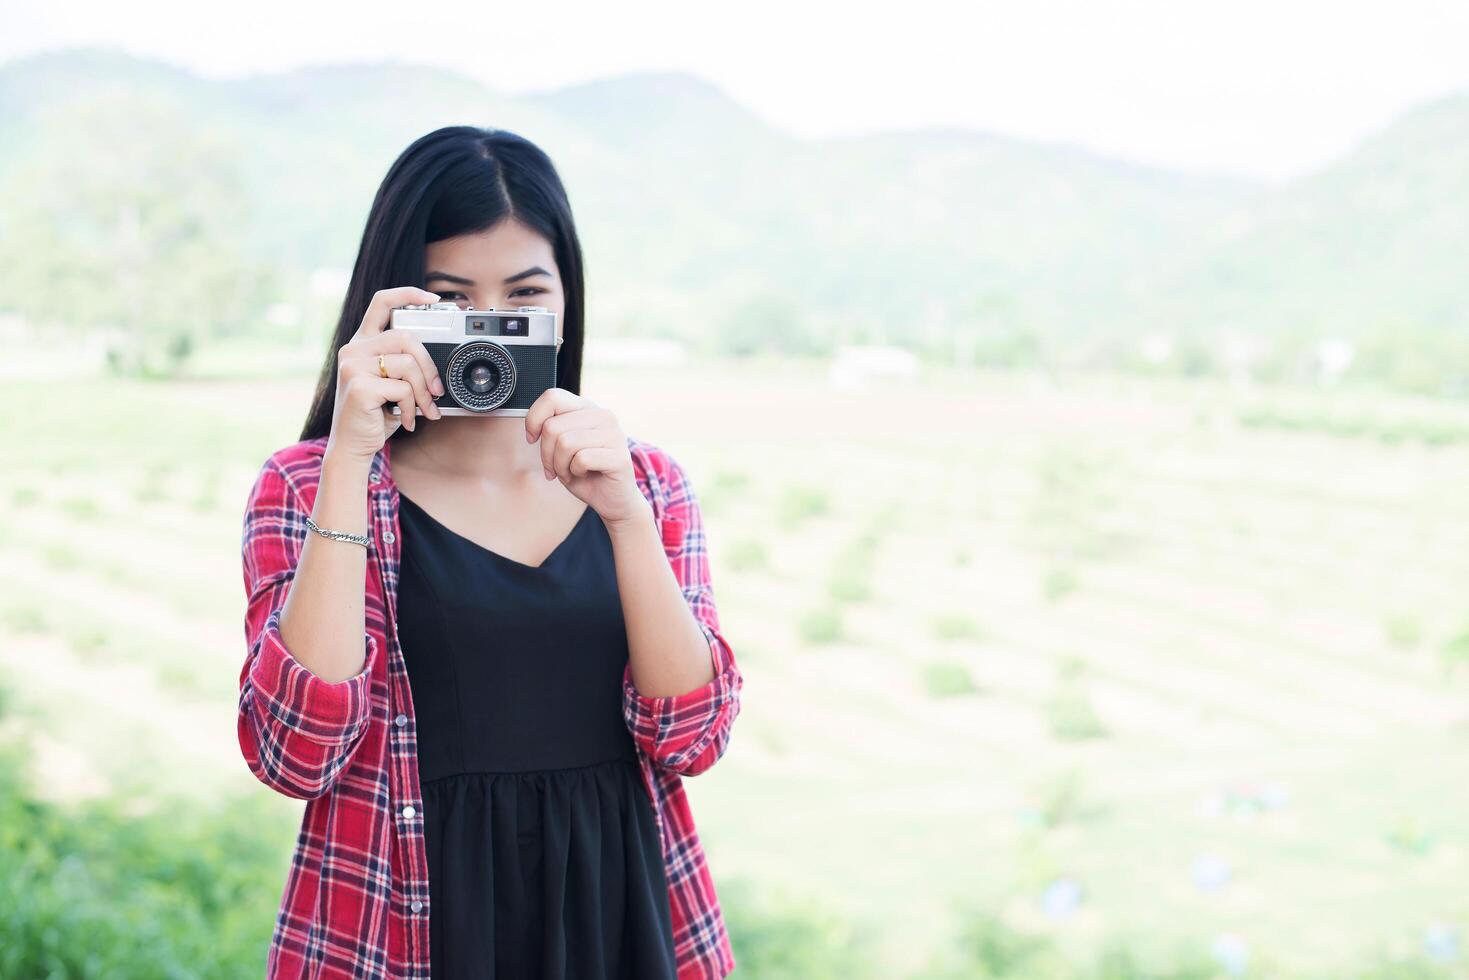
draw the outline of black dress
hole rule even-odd
[[[415,715],[430,893],[431,974],[434,980],[548,978],[675,978],[668,893],[657,826],[633,742],[622,715],[621,684],[628,651],[609,535],[595,511],[587,507],[573,530],[538,567],[511,560],[450,530],[401,493],[402,556],[398,630],[409,676]]]

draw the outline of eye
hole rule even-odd
[[[510,293],[511,297],[527,297],[548,291],[542,287],[524,287]],[[467,298],[463,293],[454,291],[439,291],[440,301],[464,302]]]

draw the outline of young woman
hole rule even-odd
[[[280,794],[307,801],[268,956],[268,977],[501,978],[721,978],[734,969],[734,955],[680,778],[704,772],[724,753],[739,706],[741,676],[717,620],[699,505],[681,465],[656,445],[625,434],[612,410],[579,394],[584,312],[581,253],[565,192],[550,159],[530,142],[505,131],[450,126],[417,139],[392,165],[374,200],[342,313],[301,440],[267,459],[250,493],[242,539],[248,654],[240,676],[238,739],[250,771]],[[556,381],[518,417],[443,416],[435,402],[447,383],[416,336],[387,328],[392,307],[436,301],[477,308],[543,306],[555,313],[561,342]]]

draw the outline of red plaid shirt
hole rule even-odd
[[[395,623],[400,554],[399,496],[390,471],[391,439],[372,461],[369,482],[370,537],[365,592],[366,663],[360,674],[330,683],[297,662],[282,643],[278,620],[307,534],[327,439],[323,436],[281,449],[265,462],[249,496],[242,535],[247,655],[240,677],[237,729],[243,756],[255,776],[278,793],[307,802],[267,957],[267,977],[429,979],[429,889],[412,699]],[[663,849],[679,980],[722,978],[735,968],[722,913],[681,780],[709,769],[726,750],[743,680],[717,620],[699,505],[680,464],[653,444],[627,437],[638,485],[649,501],[673,571],[709,643],[715,676],[702,688],[677,695],[650,698],[635,690],[628,665],[621,690],[624,718],[638,749],[644,783],[654,805]]]

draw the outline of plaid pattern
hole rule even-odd
[[[365,666],[357,676],[331,683],[299,664],[281,642],[278,619],[307,533],[327,437],[286,446],[266,460],[249,495],[242,536],[247,656],[241,672],[237,725],[239,743],[249,769],[263,784],[306,805],[267,957],[267,977],[429,979],[429,888],[417,764],[416,728],[405,663],[391,624],[395,620],[400,557],[399,497],[390,470],[391,440],[375,456],[370,473],[370,527],[365,599]],[[724,753],[740,703],[741,675],[720,628],[710,583],[707,549],[698,503],[686,475],[674,458],[648,442],[627,437],[637,483],[651,504],[668,560],[709,643],[715,676],[706,686],[680,695],[648,698],[637,691],[626,668],[622,688],[624,716],[639,752],[644,783],[654,804],[665,861],[679,980],[716,980],[732,972],[735,963],[723,917],[681,780],[707,770]]]

